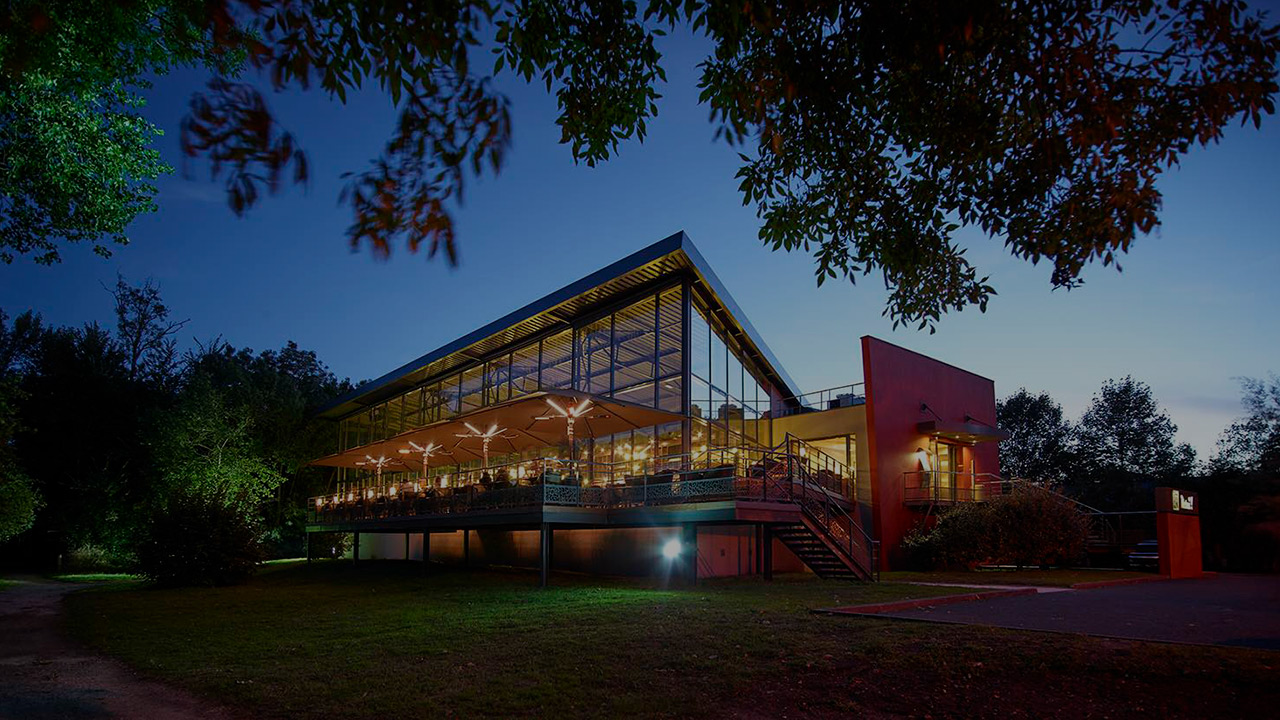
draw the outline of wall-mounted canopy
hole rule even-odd
[[[964,422],[936,420],[921,421],[917,425],[918,432],[924,435],[960,443],[971,444],[1004,440],[1009,438],[1010,434],[1006,431],[970,419]]]

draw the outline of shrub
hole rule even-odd
[[[72,549],[67,554],[63,570],[70,572],[90,573],[97,572],[118,572],[129,568],[137,561],[131,557],[104,545],[99,545],[86,543]]]
[[[351,533],[337,532],[321,532],[317,533],[310,533],[308,537],[310,544],[310,558],[338,558],[342,557],[353,548],[353,537]]]
[[[144,523],[136,549],[137,561],[135,572],[162,585],[227,585],[244,582],[263,559],[262,530],[257,517],[213,495],[194,492],[176,494]]]
[[[1019,566],[1047,566],[1073,564],[1084,556],[1088,531],[1088,519],[1071,501],[1056,493],[1036,487],[1016,486],[1010,494],[999,497],[989,504],[990,524],[992,532],[990,553],[994,562]]]
[[[1089,521],[1070,501],[1058,494],[1041,488],[1017,486],[1010,494],[995,497],[989,502],[959,504],[940,513],[933,528],[918,526],[905,536],[902,545],[909,566],[918,569],[971,569],[981,563],[1011,564],[1019,566],[1047,566],[1073,563],[1084,554]]]

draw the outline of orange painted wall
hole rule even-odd
[[[1157,516],[1157,538],[1159,545],[1159,573],[1174,578],[1202,577],[1203,572],[1199,516],[1175,513],[1159,512]]]
[[[920,516],[902,503],[903,474],[917,469],[916,448],[928,447],[929,438],[917,432],[917,422],[939,419],[950,422],[964,422],[966,414],[993,427],[996,423],[994,382],[989,379],[877,339],[864,335],[862,345],[873,500],[873,515],[876,533],[881,543],[881,570],[891,570],[901,559],[899,547],[902,538]],[[997,445],[993,442],[975,444],[965,455],[966,460],[971,457],[977,473],[998,473]],[[928,404],[933,413],[921,409],[922,404]]]

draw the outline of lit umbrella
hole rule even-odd
[[[469,432],[467,433],[455,434],[456,437],[464,439],[480,439],[482,442],[483,464],[483,468],[487,470],[489,463],[489,450],[491,441],[496,438],[505,439],[509,441],[518,437],[517,435],[505,435],[506,428],[501,427],[496,424],[491,425],[487,431],[482,432],[469,423],[464,423]]]

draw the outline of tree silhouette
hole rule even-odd
[[[1216,141],[1233,120],[1255,124],[1275,110],[1280,29],[1238,0],[823,1],[605,0],[582,2],[472,0],[351,2],[347,0],[16,0],[0,16],[0,149],[8,161],[0,165],[0,260],[28,254],[45,263],[58,260],[58,241],[124,242],[129,219],[152,208],[150,181],[167,170],[149,145],[157,132],[136,112],[149,75],[187,64],[208,67],[215,76],[193,100],[180,137],[187,157],[205,160],[225,184],[233,211],[243,213],[286,180],[305,182],[308,156],[274,117],[260,89],[318,88],[339,103],[364,84],[376,84],[399,107],[399,119],[382,153],[366,168],[348,173],[343,198],[353,209],[348,241],[385,258],[396,244],[457,259],[453,214],[468,177],[499,171],[511,140],[508,100],[492,86],[493,77],[509,71],[556,94],[562,139],[578,162],[603,163],[626,139],[643,139],[665,74],[656,38],[678,27],[704,35],[714,50],[701,64],[700,100],[708,106],[718,136],[741,148],[740,191],[762,220],[758,238],[773,248],[813,253],[818,281],[879,273],[891,293],[885,312],[896,322],[932,326],[947,310],[986,305],[994,291],[954,241],[960,227],[977,227],[1026,261],[1052,263],[1052,284],[1072,288],[1094,260],[1109,265],[1160,222],[1157,178],[1193,147]]]

